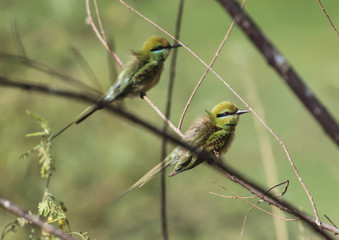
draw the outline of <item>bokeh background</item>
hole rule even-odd
[[[50,190],[56,198],[66,204],[68,217],[73,231],[89,232],[90,239],[160,239],[160,180],[159,176],[140,189],[133,191],[107,208],[111,202],[161,159],[161,139],[139,126],[101,110],[81,124],[70,129],[53,142],[53,152],[56,162],[56,170],[50,182]],[[322,220],[327,221],[322,215],[328,215],[334,223],[339,223],[339,185],[338,148],[327,136],[282,80],[269,66],[240,30],[236,26],[213,68],[256,110],[262,107],[268,124],[287,146],[293,159],[313,197]],[[94,71],[104,90],[110,86],[108,55],[86,22],[85,1],[56,0],[33,1],[1,0],[0,5],[0,48],[2,52],[17,53],[13,29],[15,23],[29,57],[82,80],[85,84],[91,84],[76,58],[72,55],[70,47],[75,47],[81,52]],[[308,85],[335,117],[339,120],[339,67],[339,40],[316,1],[268,1],[259,0],[246,2],[246,10],[288,60]],[[38,138],[24,138],[25,134],[39,130],[39,126],[24,112],[30,110],[41,115],[48,120],[54,132],[62,128],[87,106],[83,103],[33,92],[1,87],[0,112],[0,195],[29,210],[37,213],[37,203],[41,200],[46,182],[40,178],[38,159],[19,160],[20,155],[40,142]],[[242,196],[249,196],[248,192],[206,165],[202,165],[167,181],[169,232],[171,239],[239,239],[243,222],[250,206],[240,200],[222,198],[208,193],[213,192],[231,195],[206,179],[211,179]],[[210,62],[232,20],[216,1],[188,0],[184,6],[181,39],[206,62]],[[163,33],[116,1],[100,1],[99,7],[107,38],[114,40],[116,51],[123,62],[127,62],[130,49],[139,49],[145,40],[154,34],[165,36]],[[249,114],[242,116],[238,127],[236,140],[224,160],[231,166],[255,182],[267,188],[271,186],[267,182],[256,127],[257,119]],[[183,109],[195,85],[205,70],[204,66],[184,49],[179,48],[171,116],[172,123],[177,124]],[[233,101],[240,108],[245,107],[213,74],[208,74],[193,101],[185,118],[183,130],[187,128],[193,119],[223,100]],[[290,179],[290,186],[284,198],[305,212],[313,216],[313,212],[307,196],[301,187],[281,147],[269,134],[276,165],[278,183]],[[178,1],[145,1],[127,1],[133,7],[168,31],[174,34]],[[249,213],[242,239],[277,239],[272,216],[254,209]],[[22,66],[0,61],[0,74],[22,80],[30,80],[58,87],[75,89],[56,78]],[[161,128],[163,122],[143,100],[138,98],[124,100],[124,109]],[[281,239],[321,239],[301,223],[278,220],[279,225],[287,225],[288,235],[280,235]],[[167,61],[161,82],[147,94],[160,109],[164,110],[169,77],[169,61]],[[338,11],[339,1],[325,1],[324,5],[334,24],[339,25]],[[0,213],[0,229],[16,218],[2,209]],[[29,226],[7,239],[26,239]],[[259,101],[252,102],[248,92],[258,94]],[[263,202],[261,207],[267,210],[272,209]]]

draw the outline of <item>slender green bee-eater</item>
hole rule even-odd
[[[221,102],[213,108],[211,112],[207,111],[207,116],[203,116],[195,120],[191,126],[184,135],[183,141],[197,148],[198,151],[205,150],[212,153],[215,152],[219,154],[226,153],[230,146],[235,136],[235,128],[239,120],[239,115],[249,112],[249,110],[240,110],[233,104],[229,102]],[[171,165],[177,164],[174,169],[170,174],[169,177],[175,176],[177,174],[195,167],[204,161],[200,159],[189,151],[178,145],[166,158],[165,160],[153,168],[125,192],[121,197],[130,191],[138,187],[140,188],[163,169]]]
[[[100,99],[100,101],[108,103],[120,99],[122,99],[128,96],[136,96],[144,94],[159,82],[164,63],[170,52],[171,48],[179,47],[182,45],[176,44],[171,45],[164,37],[153,36],[145,42],[141,50],[137,51],[132,51],[132,59],[120,74],[117,81],[110,88]],[[57,136],[64,131],[74,123],[79,124],[97,110],[101,108],[97,105],[92,105],[87,108],[71,123],[68,126],[52,137],[53,138]]]

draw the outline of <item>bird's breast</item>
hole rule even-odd
[[[156,85],[159,82],[162,70],[162,64],[160,64],[158,65],[153,67],[145,70],[144,74],[140,75],[137,80],[136,78],[135,80],[137,84],[135,84],[134,91],[132,91],[138,94],[142,92],[146,92]]]

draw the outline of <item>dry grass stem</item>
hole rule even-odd
[[[284,221],[295,221],[300,220],[299,218],[291,219],[287,219],[276,215],[264,209],[257,206],[257,205],[250,202],[234,193],[229,190],[231,194],[235,196],[234,199],[239,199],[250,205],[255,208],[256,208],[261,211],[267,214]],[[220,194],[212,192],[209,192],[210,194],[222,197],[228,198],[231,196],[227,196]]]
[[[176,134],[182,138],[183,138],[184,135],[182,133],[179,129],[175,127],[171,121],[166,118],[164,114],[160,111],[158,107],[154,105],[152,101],[145,95],[144,97],[143,95],[143,98],[153,109],[168,125]]]
[[[101,35],[94,22],[91,14],[89,0],[86,0],[86,7],[88,18],[89,23],[92,27],[92,28],[95,33],[97,37],[107,50],[113,57],[119,66],[123,69],[124,65],[114,51],[111,50],[107,42]],[[95,4],[96,8],[97,13],[98,12],[97,8],[97,4]],[[101,19],[99,23],[100,25],[100,27],[102,27],[101,23]],[[97,15],[98,19],[100,19],[99,15]],[[104,32],[103,29],[102,32]]]
[[[318,3],[322,10],[329,22],[331,26],[335,32],[338,37],[339,37],[339,34],[337,30],[332,21],[327,13],[320,0],[317,0]]]
[[[202,82],[205,78],[209,71],[209,68],[207,68],[195,87],[188,101],[187,102],[182,114],[182,115],[179,121],[178,128],[178,129],[182,129],[181,128],[183,121],[185,115],[191,102]],[[234,19],[228,29],[226,34],[224,38],[220,44],[214,56],[209,65],[209,67],[212,67],[215,61],[219,55],[229,36],[232,30],[235,23]],[[247,0],[243,0],[242,4],[242,8],[243,7],[246,1]]]

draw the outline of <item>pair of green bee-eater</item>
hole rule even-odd
[[[182,45],[171,45],[165,38],[154,36],[147,40],[140,51],[132,51],[132,59],[120,74],[116,83],[112,85],[100,100],[107,103],[130,96],[134,96],[143,94],[157,84],[160,78],[164,63],[170,52],[171,48],[179,47]],[[226,152],[230,146],[235,134],[235,128],[239,120],[239,115],[249,112],[246,110],[240,110],[233,104],[229,102],[221,102],[213,108],[211,112],[207,111],[208,116],[203,116],[195,120],[191,126],[184,135],[183,140],[199,150],[205,150],[212,153],[215,152],[219,154]],[[181,146],[178,146],[168,155],[164,161],[153,168],[131,187],[125,193],[142,186],[163,169],[171,165],[177,164],[169,176],[173,176],[179,173],[192,168],[203,162],[203,161]],[[67,128],[74,123],[78,124],[100,108],[98,105],[92,105],[80,114]]]

